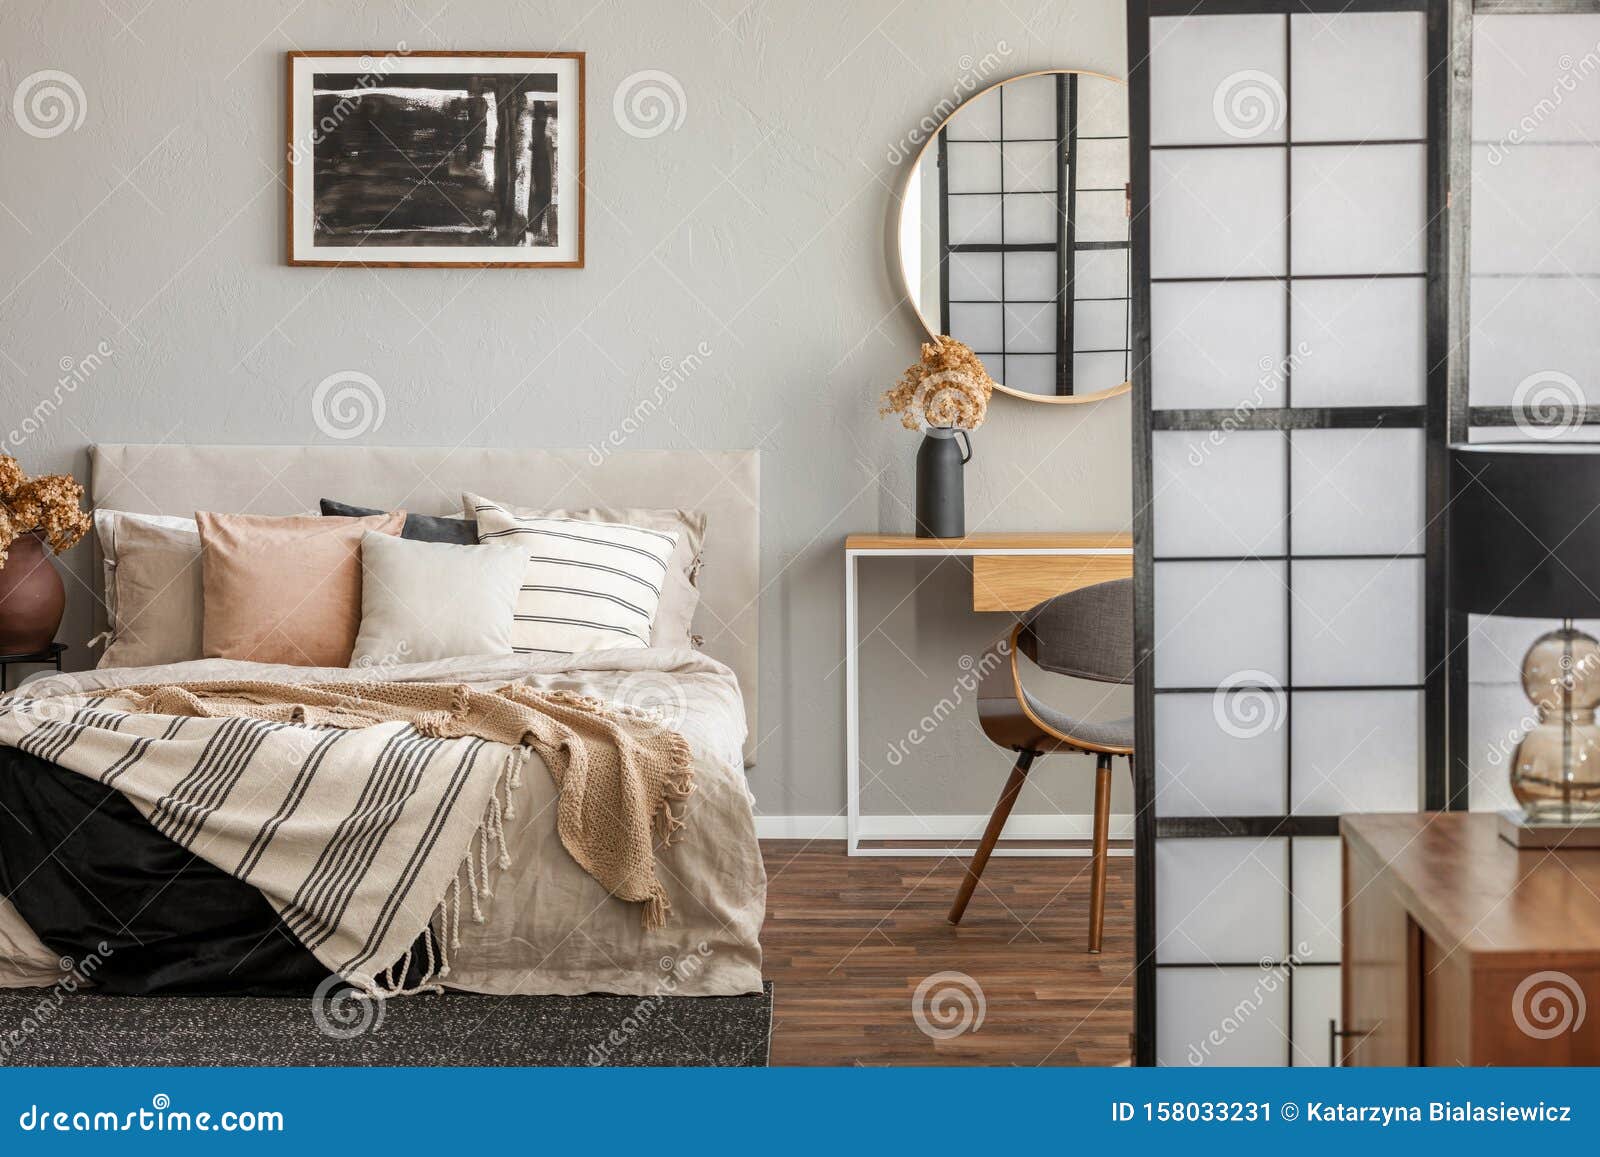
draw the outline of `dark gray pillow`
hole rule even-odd
[[[476,521],[438,516],[430,516],[407,513],[401,535],[405,539],[430,542],[474,545],[478,542]],[[382,509],[359,507],[324,498],[320,500],[321,515],[332,517],[362,517],[385,513]]]

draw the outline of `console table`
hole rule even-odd
[[[973,610],[1021,614],[1052,596],[1104,581],[1132,577],[1132,540],[1127,533],[1094,532],[978,534],[956,539],[932,539],[903,535],[855,534],[845,539],[847,847],[849,855],[970,856],[970,848],[865,848],[861,847],[860,777],[858,573],[862,559],[891,557],[962,558],[972,560]],[[994,855],[1052,855],[1048,849],[1008,849],[1002,846],[995,849]]]
[[[1498,837],[1497,815],[1458,813],[1343,816],[1342,1062],[1349,1065],[1594,1065],[1600,1062],[1600,850],[1519,851]]]

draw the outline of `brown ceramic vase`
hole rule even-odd
[[[17,537],[11,545],[0,575],[0,655],[28,654],[43,651],[51,644],[61,623],[65,607],[65,591],[61,577],[51,561],[45,543],[38,533],[29,533]]]

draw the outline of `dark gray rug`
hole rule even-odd
[[[0,992],[0,1066],[764,1066],[768,1064],[773,989],[769,982],[762,993],[731,997],[540,996],[498,997],[454,993],[394,999],[379,1007],[345,994],[318,1001],[308,998],[112,996],[41,989]]]

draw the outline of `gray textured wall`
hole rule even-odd
[[[771,2],[555,3],[479,0],[320,3],[12,0],[0,8],[0,261],[0,427],[18,434],[13,450],[30,470],[84,469],[92,441],[321,442],[310,403],[317,382],[340,369],[369,373],[385,391],[388,416],[373,440],[393,444],[587,446],[621,425],[661,372],[705,343],[711,356],[627,444],[642,447],[763,448],[763,742],[752,780],[763,813],[828,814],[843,809],[842,537],[847,531],[908,530],[915,438],[875,416],[875,396],[915,354],[920,333],[885,258],[888,209],[904,167],[889,160],[914,126],[990,55],[1003,75],[1061,65],[1125,74],[1123,6],[1113,0]],[[588,52],[588,238],[584,271],[321,270],[283,265],[283,51],[293,48],[387,49],[576,48]],[[1117,529],[1129,523],[1128,400],[1063,409],[997,398],[968,474],[969,529]],[[889,615],[867,658],[869,760],[953,687],[959,656],[1002,631],[1003,622],[966,613],[959,579],[937,576],[901,602],[918,574],[910,564],[878,563],[864,594],[869,625]],[[876,810],[970,813],[990,808],[1006,763],[961,715],[916,750],[871,803]],[[649,68],[671,73],[686,95],[682,127],[645,140],[621,129],[612,97],[626,76]],[[21,80],[47,68],[70,73],[86,97],[83,124],[46,139],[25,134],[10,112]],[[1086,811],[1085,768],[1059,760],[1024,808]],[[89,621],[86,546],[69,556],[74,600],[63,638],[81,644]],[[110,355],[79,386],[61,389],[62,364],[84,360],[103,342]],[[60,406],[23,429],[42,398]]]

